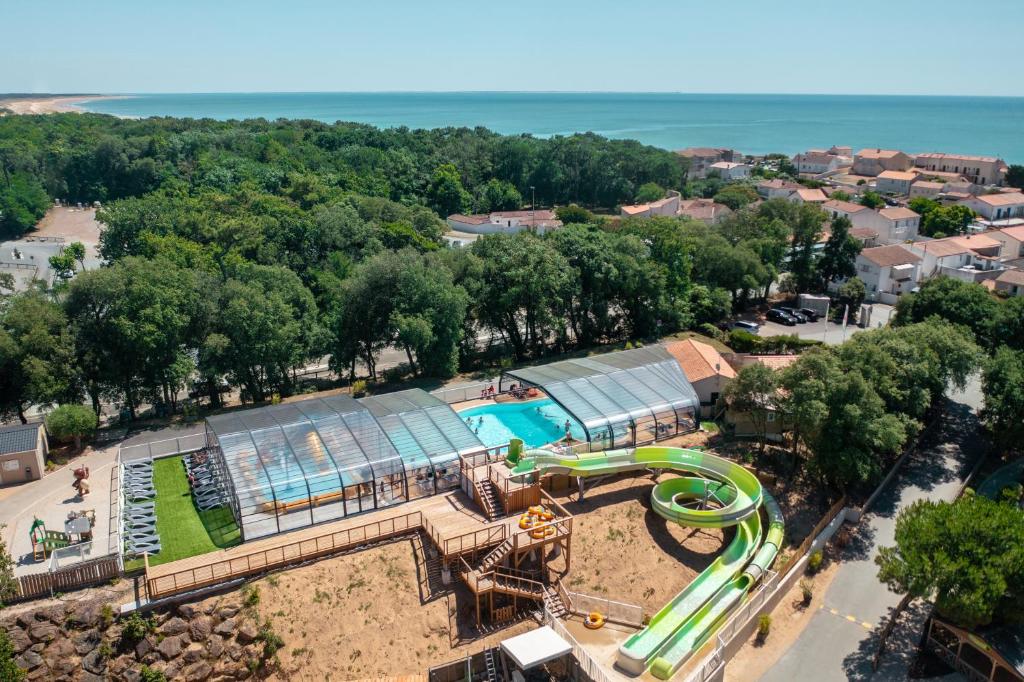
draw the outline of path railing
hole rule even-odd
[[[206,447],[206,433],[198,433],[179,437],[126,446],[122,446],[119,450],[120,461],[129,461],[139,459],[158,458],[184,454],[197,451]]]
[[[584,616],[595,611],[600,612],[605,619],[609,621],[633,627],[642,627],[644,614],[641,606],[616,601],[597,596],[579,593],[566,590],[562,600],[571,613]]]
[[[543,617],[544,624],[549,626],[561,637],[571,645],[573,654],[582,669],[593,682],[614,682],[615,678],[595,659],[588,652],[567,629],[563,622],[559,619],[545,606]]]
[[[498,381],[498,377],[495,378],[455,385],[435,390],[431,392],[431,394],[449,404],[454,404],[483,398],[482,391],[486,391],[489,387],[493,386],[497,391]]]

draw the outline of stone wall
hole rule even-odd
[[[268,629],[261,629],[254,609],[243,607],[244,591],[140,615],[145,619],[145,636],[136,642],[132,637],[132,624],[139,625],[138,620],[115,616],[118,602],[110,603],[103,599],[62,603],[22,609],[18,613],[0,612],[0,627],[6,630],[14,647],[16,664],[27,671],[27,680],[98,682],[104,680],[139,682],[144,666],[163,673],[167,680],[203,681],[240,680],[265,676],[274,669],[273,646],[267,647]]]

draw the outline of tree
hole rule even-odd
[[[938,613],[960,626],[970,629],[990,623],[997,614],[1018,612],[1022,601],[1021,582],[1024,577],[1024,515],[1013,505],[999,503],[969,493],[953,503],[920,500],[900,512],[896,521],[895,546],[880,548],[876,561],[879,579],[895,591],[934,600]]]
[[[957,205],[939,206],[930,210],[923,217],[921,223],[921,231],[924,235],[939,238],[964,233],[973,220],[975,215],[973,211],[965,206]]]
[[[866,296],[866,288],[864,282],[858,277],[852,277],[838,287],[834,317],[839,320],[843,320],[843,314],[847,316],[847,323],[855,323],[858,318],[861,306]]]
[[[748,415],[752,422],[759,442],[759,451],[763,454],[766,446],[768,415],[777,410],[777,402],[778,378],[775,371],[767,366],[759,363],[744,366],[723,390],[721,399],[731,410]]]
[[[983,376],[983,392],[986,400],[981,414],[986,425],[996,441],[1003,447],[1014,448],[1019,447],[1024,437],[1024,421],[1021,417],[1024,413],[1024,352],[1001,346],[985,366]]]
[[[59,440],[73,439],[76,452],[81,449],[81,442],[83,437],[91,436],[97,428],[98,420],[96,413],[86,406],[74,404],[68,404],[60,406],[48,414],[46,418],[46,430]]]
[[[791,249],[789,261],[789,270],[793,277],[796,293],[802,293],[812,289],[816,280],[815,261],[815,247],[822,233],[824,223],[827,215],[817,207],[809,203],[800,205],[795,216],[793,216]]]
[[[648,203],[660,200],[665,197],[665,189],[656,183],[652,182],[647,182],[640,186],[635,197],[636,203]]]
[[[1015,296],[1008,299],[997,307],[995,314],[990,323],[987,338],[991,339],[993,344],[1005,345],[1015,350],[1024,351],[1024,297]]]
[[[466,211],[471,204],[471,198],[468,192],[464,189],[459,172],[454,164],[443,164],[435,169],[426,193],[428,202],[433,209],[442,217]]]
[[[54,277],[58,284],[64,284],[74,276],[75,266],[76,261],[73,255],[67,252],[63,252],[50,256],[48,262],[50,267],[54,273]]]
[[[506,181],[492,178],[480,189],[476,203],[476,211],[485,214],[497,211],[505,211],[519,209],[522,205],[522,196],[515,186]]]
[[[859,203],[862,205],[872,209],[879,209],[885,207],[885,202],[878,193],[867,189],[859,198]]]
[[[861,249],[861,243],[854,237],[850,235],[851,223],[844,215],[832,220],[831,229],[831,234],[816,265],[818,276],[825,287],[834,281],[853,277],[856,271],[855,260]]]
[[[1018,188],[1024,188],[1024,165],[1014,164],[1010,164],[1005,177],[1005,184],[1008,186]]]
[[[63,252],[66,255],[70,257],[76,262],[78,262],[81,270],[85,270],[84,260],[86,256],[86,249],[83,243],[79,242],[73,242],[64,247]]]
[[[735,211],[757,200],[758,196],[756,190],[748,184],[729,184],[713,195],[713,200],[717,203],[723,204]]]
[[[15,661],[15,654],[14,647],[6,630],[0,630],[0,681],[5,682],[19,682],[25,679],[26,671],[19,667]]]
[[[567,206],[558,207],[555,211],[557,218],[562,221],[565,225],[574,224],[590,224],[594,222],[595,218],[591,212],[575,204],[571,204]]]
[[[980,284],[966,282],[946,277],[941,276],[925,280],[918,292],[902,296],[897,305],[894,324],[901,325],[924,321],[933,316],[970,328],[978,341],[983,344],[988,341],[991,321],[998,316],[999,302]]]
[[[0,232],[13,237],[18,237],[31,228],[42,218],[51,202],[45,190],[36,178],[26,173],[14,173],[4,182],[0,182]]]
[[[851,198],[850,194],[844,191],[840,190],[836,190],[830,193],[828,199],[838,201],[845,201],[849,202]]]

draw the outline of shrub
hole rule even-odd
[[[101,629],[106,629],[110,627],[114,619],[114,614],[113,607],[109,604],[104,604],[101,610],[100,617],[100,621]]]
[[[149,633],[154,632],[155,626],[152,620],[142,618],[138,612],[134,612],[122,622],[121,639],[122,643],[129,645],[133,645],[139,642]]]
[[[817,573],[821,568],[823,561],[823,553],[819,550],[811,554],[808,560],[807,568],[809,573],[813,574]]]
[[[802,599],[802,606],[809,606],[813,597],[813,582],[807,578],[801,579],[800,584]]]
[[[724,335],[722,331],[712,323],[706,322],[697,326],[697,331],[707,337],[720,341],[722,341]]]
[[[245,585],[241,592],[243,600],[243,605],[247,608],[255,608],[260,602],[260,592],[258,587],[253,585]]]
[[[24,679],[25,673],[14,661],[15,654],[14,647],[5,629],[0,628],[0,679],[4,682],[19,682]]]
[[[359,379],[354,381],[351,386],[351,393],[353,397],[360,397],[366,394],[367,388],[367,384],[366,380]]]
[[[757,640],[760,642],[764,642],[770,633],[772,619],[769,614],[763,614],[758,618],[757,635]]]
[[[167,678],[162,671],[155,670],[144,664],[141,669],[139,678],[140,682],[167,682]]]
[[[73,439],[76,451],[81,449],[81,440],[95,432],[98,422],[97,417],[91,408],[83,405],[69,405],[60,405],[47,416],[45,421],[47,431],[53,436],[59,440]]]

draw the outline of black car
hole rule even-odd
[[[789,315],[795,319],[797,323],[802,324],[808,322],[809,318],[805,315],[798,309],[790,307],[781,307],[778,309]]]
[[[797,322],[796,318],[781,309],[770,309],[767,314],[767,319],[788,326],[795,326]]]
[[[800,308],[799,311],[811,322],[815,322],[819,320],[821,316],[819,312],[812,309],[806,308]]]

